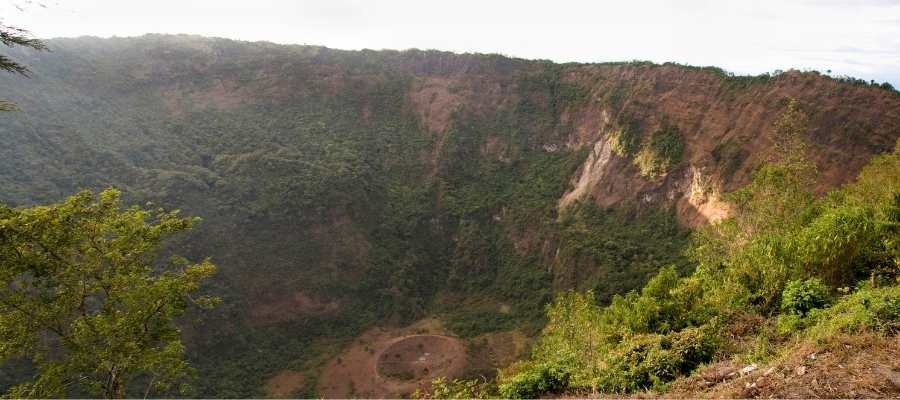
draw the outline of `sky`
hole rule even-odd
[[[565,62],[597,62],[631,60],[670,61],[701,66],[714,65],[739,74],[757,74],[782,69],[810,69],[890,83],[900,89],[900,0],[583,0],[514,0],[441,0],[103,0],[0,0],[0,21],[28,29],[41,38],[84,36],[136,36],[148,33],[185,33],[253,41],[318,45],[342,49],[434,49],[461,52],[499,53],[509,56]]]

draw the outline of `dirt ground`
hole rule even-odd
[[[866,336],[843,336],[821,344],[802,344],[779,361],[757,367],[747,374],[739,372],[748,366],[723,363],[711,365],[693,376],[676,383],[667,397],[710,398],[900,398],[900,336],[890,337]]]
[[[426,381],[453,373],[464,368],[466,363],[465,350],[459,340],[450,337],[437,335],[408,335],[396,339],[382,352],[377,361],[377,371],[379,375],[387,380],[406,381]]]
[[[488,378],[493,376],[497,370],[521,358],[528,351],[529,339],[517,330],[487,333],[465,340],[454,337],[435,319],[424,319],[404,328],[372,328],[355,339],[340,354],[328,361],[320,373],[316,388],[318,395],[324,398],[396,398],[408,396],[419,388],[425,389],[433,379],[440,377],[459,378]],[[268,380],[264,388],[269,398],[280,398],[289,397],[310,382],[302,373],[290,370],[283,370]]]
[[[288,370],[284,370],[268,380],[265,386],[265,390],[269,398],[283,398],[291,396],[296,391],[303,387],[305,380],[305,376],[301,373]]]
[[[487,333],[477,336],[469,341],[469,375],[493,375],[497,369],[505,367],[525,356],[529,345],[529,339],[518,330]]]
[[[466,346],[458,339],[446,335],[437,320],[424,320],[405,328],[392,330],[380,328],[371,329],[355,340],[349,348],[327,364],[321,373],[317,387],[318,394],[325,398],[340,398],[363,397],[369,398],[402,397],[429,383],[432,379],[441,376],[456,377],[461,375],[468,364]]]

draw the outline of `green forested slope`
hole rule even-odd
[[[197,396],[260,396],[264,380],[283,367],[308,372],[307,390],[313,390],[316,369],[347,340],[373,324],[402,324],[426,316],[438,316],[456,334],[467,337],[490,331],[518,328],[535,335],[544,324],[544,307],[562,288],[594,289],[596,300],[606,304],[616,294],[641,287],[662,265],[686,274],[693,266],[684,253],[689,231],[678,223],[676,198],[665,193],[680,189],[683,175],[720,134],[701,130],[699,119],[676,107],[655,109],[652,92],[687,83],[683,105],[697,111],[715,105],[723,117],[742,106],[763,120],[736,119],[722,132],[762,132],[781,107],[774,99],[795,92],[813,108],[817,99],[804,92],[823,85],[834,88],[831,98],[869,99],[878,105],[900,103],[895,93],[801,74],[774,78],[732,78],[717,70],[633,63],[603,66],[563,65],[486,55],[457,55],[439,52],[347,51],[190,37],[154,35],[130,39],[63,39],[48,41],[51,53],[14,53],[34,71],[31,79],[0,77],[4,97],[17,102],[24,111],[0,114],[0,201],[17,206],[56,201],[83,188],[119,187],[130,202],[150,202],[204,218],[204,222],[174,245],[185,256],[210,256],[221,270],[210,290],[225,300],[200,328],[185,328],[189,350],[199,370]],[[629,126],[634,151],[614,155],[609,201],[578,200],[562,216],[557,205],[583,170],[594,143],[609,133],[590,124],[604,119],[617,126]],[[848,165],[857,166],[896,140],[900,117],[888,107],[863,137],[828,127],[819,131],[815,155],[825,159],[850,140],[858,151]],[[748,152],[768,149],[755,136],[743,133],[708,166],[725,187],[741,183],[759,160]],[[666,165],[631,161],[642,146],[650,152],[660,147],[681,149]],[[818,116],[820,126],[833,117],[855,122],[860,104],[832,106],[840,112]],[[444,88],[433,95],[421,88],[428,83]],[[441,112],[447,113],[447,125],[433,127]]]
[[[791,106],[772,136],[782,151],[755,173],[753,182],[728,196],[735,208],[731,217],[697,231],[687,252],[698,268],[683,278],[673,268],[665,268],[640,290],[616,297],[603,308],[589,294],[570,292],[560,295],[547,311],[548,321],[529,359],[504,370],[498,388],[500,397],[533,398],[548,392],[603,393],[667,392],[674,380],[691,376],[701,383],[681,384],[682,395],[693,397],[705,393],[709,387],[738,375],[715,377],[717,367],[747,364],[739,376],[755,371],[758,363],[768,363],[766,376],[777,370],[803,344],[834,346],[859,351],[900,333],[900,140],[894,152],[874,158],[854,183],[817,199],[810,190],[817,173],[805,155],[805,116]],[[854,365],[848,374],[826,370],[819,373],[840,389],[827,389],[832,394],[845,395],[870,390],[869,395],[894,396],[900,388],[871,371]],[[796,371],[788,369],[784,384],[767,382],[762,376],[732,396],[787,396],[790,376],[800,376],[817,365],[812,362]],[[875,369],[889,371],[897,365],[877,363]],[[858,334],[854,347],[841,343]],[[467,390],[454,381],[449,390]],[[817,355],[801,354],[813,361]]]

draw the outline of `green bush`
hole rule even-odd
[[[508,371],[514,378],[506,380],[511,390],[539,389],[544,366],[562,364],[569,373],[567,386],[571,389],[592,387],[607,392],[630,392],[660,387],[679,376],[686,375],[698,365],[709,360],[719,345],[715,334],[716,320],[703,303],[702,288],[696,279],[680,278],[676,268],[666,266],[639,292],[633,291],[624,296],[616,296],[607,308],[598,307],[590,290],[586,293],[569,292],[559,296],[547,310],[548,322],[533,350],[532,360],[523,373],[512,368]]]
[[[634,157],[634,162],[640,170],[642,175],[647,177],[654,178],[663,176],[667,173],[675,166],[681,162],[684,149],[684,144],[680,133],[677,127],[667,125],[654,132],[651,137],[649,143]]]
[[[818,200],[813,193],[812,166],[801,157],[804,146],[798,144],[785,161],[764,165],[754,173],[752,184],[726,196],[733,206],[730,218],[698,230],[687,254],[698,264],[692,276],[681,277],[682,268],[664,268],[640,290],[612,296],[611,304],[604,308],[600,291],[562,295],[547,309],[548,320],[529,362],[500,371],[507,395],[533,397],[549,390],[546,365],[564,366],[569,373],[568,390],[590,388],[606,393],[630,393],[647,390],[662,390],[672,381],[719,356],[760,363],[781,352],[790,339],[824,339],[839,334],[900,334],[900,286],[896,284],[900,215],[900,145],[895,153],[875,158],[855,183]],[[561,223],[575,253],[590,254],[598,264],[622,265],[631,274],[637,265],[613,264],[629,256],[659,250],[661,241],[651,241],[653,250],[643,251],[654,231],[650,228],[632,242],[631,235],[610,236],[616,229],[608,214],[579,205],[562,215]],[[867,283],[829,308],[831,290],[867,277]],[[655,162],[657,154],[677,155],[677,147],[658,142],[659,150],[648,153]],[[780,308],[776,326],[764,318]],[[729,339],[718,339],[727,330]]]
[[[665,126],[653,134],[650,145],[653,151],[673,165],[681,161],[684,148],[684,144],[679,129],[674,126]]]
[[[499,390],[501,397],[506,398],[527,399],[536,398],[545,393],[556,393],[568,389],[571,375],[568,369],[560,364],[554,363],[542,363],[527,368],[512,377],[507,382],[499,384]]]
[[[613,148],[620,156],[634,156],[640,148],[642,138],[642,134],[639,123],[635,120],[626,117],[624,118],[620,117],[620,126],[618,130],[611,132],[609,138]]]
[[[681,278],[674,267],[669,266],[661,269],[645,286],[640,292],[631,292],[623,296],[615,295],[610,305],[603,311],[601,320],[608,329],[629,334],[663,334],[702,324],[708,320],[711,315],[702,302],[703,289],[695,279]]]
[[[833,306],[823,311],[817,319],[816,324],[809,329],[808,335],[814,338],[822,339],[839,334],[850,334],[871,331],[887,334],[895,334],[900,333],[900,286],[888,286],[890,287],[875,288],[863,287],[852,294],[844,297]]]
[[[606,360],[607,367],[601,371],[595,382],[596,389],[606,393],[628,393],[650,389],[663,390],[664,385],[678,377],[689,374],[693,369],[711,359],[719,345],[714,330],[709,326],[685,329],[679,332],[663,335],[638,335],[628,338],[616,347]]]
[[[741,144],[737,141],[732,139],[718,144],[711,152],[713,159],[721,167],[721,176],[731,177],[736,172],[747,157],[747,153],[742,148]]]
[[[789,313],[778,316],[776,328],[778,334],[785,336],[793,335],[804,330],[817,323],[820,320],[822,313],[827,309],[815,308],[806,312],[805,314]]]
[[[788,282],[783,290],[781,308],[784,313],[803,316],[812,310],[822,308],[828,304],[830,288],[815,277],[807,280],[795,280]]]
[[[488,382],[481,380],[463,380],[457,379],[449,380],[443,377],[432,380],[430,389],[426,392],[418,388],[412,395],[412,399],[482,399],[495,397],[496,386]]]

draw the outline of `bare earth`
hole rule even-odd
[[[678,385],[674,396],[721,398],[900,398],[900,336],[890,337],[866,336],[846,336],[836,338],[819,345],[807,344],[795,349],[782,360],[759,368],[738,378],[705,388],[700,383],[699,378],[687,379],[686,393],[677,393]]]
[[[321,373],[317,388],[318,394],[325,398],[349,398],[354,397],[377,398],[396,398],[408,395],[437,377],[459,377],[468,365],[465,345],[458,339],[443,335],[439,323],[434,320],[423,320],[407,328],[392,330],[373,328],[354,341],[347,350],[327,364]]]
[[[284,398],[289,397],[296,391],[302,388],[305,382],[305,378],[303,374],[298,372],[288,370],[284,370],[268,380],[265,386],[265,390],[269,398]]]

